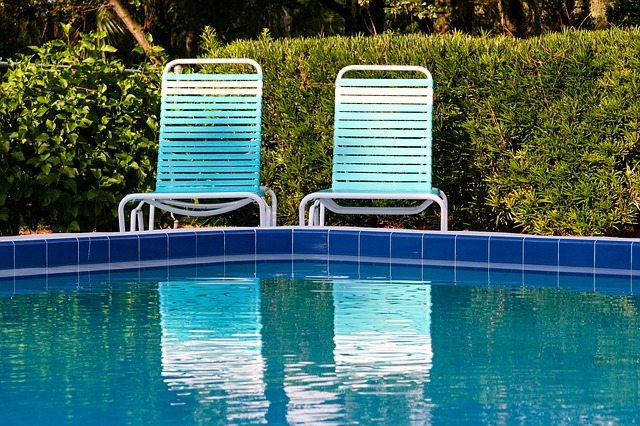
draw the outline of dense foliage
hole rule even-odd
[[[263,65],[265,72],[265,138],[264,179],[281,196],[281,222],[294,224],[296,205],[303,194],[330,186],[333,100],[333,79],[341,67],[355,63],[421,64],[432,70],[435,82],[434,151],[435,161],[435,185],[444,190],[451,199],[452,229],[500,229],[545,234],[614,234],[637,222],[640,199],[640,170],[637,165],[640,152],[640,31],[611,30],[600,32],[569,32],[524,40],[462,36],[398,36],[317,38],[313,39],[239,41],[225,47],[206,39],[209,56],[252,57]],[[424,219],[406,219],[390,225],[425,227]],[[371,218],[359,223],[374,224]]]
[[[262,181],[274,188],[280,199],[280,224],[297,224],[297,204],[304,194],[330,186],[333,110],[333,81],[339,69],[348,64],[377,63],[422,64],[433,72],[435,83],[434,141],[434,183],[450,196],[451,229],[511,230],[542,234],[617,234],[637,224],[640,201],[640,95],[640,30],[609,30],[598,32],[569,32],[524,40],[502,37],[393,35],[275,40],[268,38],[222,45],[209,33],[202,43],[209,56],[255,58],[265,71],[263,166]],[[7,73],[0,83],[0,168],[0,232],[15,233],[20,226],[50,225],[57,230],[114,229],[117,200],[124,194],[154,187],[158,93],[158,68],[128,75],[120,62],[108,59],[110,47],[87,37],[74,47],[58,41],[44,46]],[[416,218],[370,217],[331,223],[436,228],[437,214],[431,213]],[[248,209],[239,216],[206,221],[215,224],[257,223],[257,219],[245,217],[256,209]]]
[[[225,42],[246,38],[256,38],[265,28],[275,37],[331,35],[381,34],[386,31],[401,33],[442,34],[458,31],[475,35],[486,33],[497,35],[506,34],[518,37],[529,37],[569,28],[602,29],[611,26],[627,26],[640,25],[640,3],[636,0],[48,0],[0,0],[0,57],[11,57],[18,52],[24,52],[28,45],[39,45],[60,35],[60,24],[72,23],[74,30],[80,33],[95,30],[108,32],[111,43],[119,48],[122,57],[131,62],[140,58],[130,54],[135,32],[144,33],[153,37],[154,42],[174,56],[193,56],[197,54],[198,37],[206,26],[212,27]],[[137,29],[127,26],[117,9],[125,10],[138,25]]]
[[[113,228],[118,199],[128,192],[148,188],[154,177],[152,173],[155,163],[158,99],[158,76],[156,72],[137,72],[127,75],[121,62],[104,58],[114,49],[92,36],[86,36],[72,46],[62,41],[55,41],[35,49],[35,55],[24,56],[6,74],[0,83],[0,173],[0,232],[16,234],[20,226],[34,228],[41,224],[63,231],[98,229],[105,230]]]

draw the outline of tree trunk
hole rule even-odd
[[[148,55],[151,50],[152,45],[148,42],[142,29],[138,23],[133,18],[128,11],[119,0],[108,0],[108,3],[113,9],[116,14],[121,20],[137,42]],[[149,55],[150,59],[155,63],[160,65],[161,60],[154,56]]]
[[[475,4],[474,0],[451,0],[451,18],[450,27],[466,33],[471,33],[473,29],[473,23],[475,12]]]
[[[527,21],[523,3],[523,0],[498,0],[498,7],[501,17],[501,23],[504,30],[511,35],[515,37],[522,38],[526,36],[528,31]]]

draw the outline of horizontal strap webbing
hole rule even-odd
[[[427,104],[431,103],[431,99],[426,96],[336,96],[335,104]]]
[[[348,120],[359,121],[392,121],[396,120],[409,121],[416,121],[431,122],[431,118],[429,114],[416,112],[389,112],[385,111],[365,112],[336,112],[335,117],[336,121]]]
[[[159,172],[158,179],[167,180],[173,180],[177,179],[184,182],[191,181],[195,181],[204,179],[213,181],[218,180],[241,179],[255,179],[259,178],[259,171],[256,167],[256,169],[240,172],[230,172],[223,170],[219,170],[213,169],[200,172],[190,172],[190,173],[173,170]]]
[[[209,156],[214,157],[221,157],[222,154],[229,153],[245,153],[248,155],[253,155],[261,150],[259,146],[240,146],[232,147],[218,146],[216,147],[201,147],[179,148],[164,148],[160,151],[164,158],[165,159],[188,159],[201,158]]]
[[[210,108],[200,108],[196,110],[181,110],[165,109],[162,111],[162,115],[165,119],[182,118],[190,119],[191,118],[204,118],[215,117],[215,119],[223,119],[227,118],[231,119],[240,118],[254,118],[260,121],[261,117],[260,111],[257,109],[223,110]]]
[[[160,138],[162,140],[172,139],[179,140],[195,140],[199,138],[203,140],[218,140],[233,139],[252,140],[260,138],[260,132],[250,133],[219,133],[211,132],[207,133],[193,132],[179,132],[161,131]]]
[[[190,140],[184,139],[186,140],[162,140],[160,144],[160,149],[181,149],[185,150],[191,147],[196,147],[205,149],[208,147],[222,147],[226,146],[233,147],[260,147],[260,142],[254,139],[248,140],[234,140],[212,141],[194,139]]]
[[[249,74],[220,74],[198,73],[186,74],[168,73],[163,75],[163,79],[171,81],[202,80],[216,81],[239,80],[257,81],[262,79],[262,74],[257,74],[253,73]]]
[[[243,163],[251,162],[258,163],[259,159],[257,155],[239,154],[228,154],[223,157],[206,159],[207,157],[197,156],[187,161],[165,161],[163,158],[159,157],[159,162],[168,163],[162,167],[175,167],[179,166],[196,167],[214,166],[217,164],[228,162],[227,166],[235,164],[229,160],[242,160]],[[240,162],[236,163],[240,165]]]
[[[429,138],[406,138],[402,139],[394,138],[343,138],[337,137],[334,144],[336,148],[341,147],[349,147],[353,146],[362,147],[378,147],[388,149],[391,147],[420,147],[424,146],[426,147],[430,146]]]
[[[252,104],[259,105],[261,102],[261,97],[251,96],[230,96],[226,97],[204,96],[185,95],[181,96],[177,95],[165,95],[163,94],[161,98],[161,105],[175,105],[177,109],[180,104],[185,103],[204,104],[202,105],[211,104]]]
[[[214,125],[218,126],[231,125],[260,125],[261,123],[260,117],[255,116],[247,117],[217,118],[219,117],[211,118],[200,117],[194,118],[185,117],[173,118],[163,117],[162,123],[165,125],[186,124],[195,125]]]
[[[335,137],[348,136],[377,137],[404,138],[410,138],[429,137],[429,132],[425,130],[407,130],[369,129],[362,130],[358,129],[345,129],[335,128]]]
[[[373,183],[367,182],[333,182],[332,186],[332,190],[345,192],[370,191],[393,193],[414,192],[431,192],[431,184],[421,182],[417,183],[403,182],[393,182],[389,183],[377,182]]]
[[[262,86],[262,81],[162,81],[162,88],[164,90],[170,88],[251,88],[256,89]]]
[[[428,168],[423,164],[408,164],[404,163],[384,164],[372,164],[368,163],[358,164],[354,164],[350,163],[346,164],[336,163],[333,164],[333,171],[337,174],[342,173],[349,174],[357,172],[365,172],[377,174],[378,173],[387,173],[420,175],[428,175]]]
[[[188,96],[199,95],[218,96],[235,95],[252,95],[256,96],[261,95],[261,89],[246,89],[240,88],[236,89],[212,88],[164,88],[163,93],[167,95],[184,95]]]
[[[245,192],[260,193],[259,186],[255,185],[241,185],[219,186],[208,186],[204,185],[189,187],[177,187],[161,185],[157,185],[156,192],[163,193],[169,193],[174,192],[178,193],[182,192],[186,193],[199,192],[204,195],[208,193],[237,192]]]
[[[161,126],[161,132],[170,133],[214,133],[218,134],[225,133],[233,133],[240,132],[244,133],[248,132],[255,133],[260,131],[260,124],[254,123],[243,125],[208,125],[204,123],[197,125],[193,124],[188,126],[171,124],[170,126],[163,123]]]
[[[169,170],[175,167],[180,167],[182,168],[187,167],[192,169],[195,167],[214,167],[218,165],[223,165],[227,167],[235,167],[244,169],[253,167],[256,168],[260,167],[260,158],[257,156],[249,156],[243,155],[231,154],[222,158],[217,158],[206,160],[199,158],[197,159],[206,162],[203,164],[195,164],[183,162],[180,164],[174,161],[167,161],[160,159],[158,162],[158,169]]]
[[[343,120],[337,120],[334,127],[345,129],[394,129],[427,130],[431,129],[431,123],[427,121],[365,121]]]
[[[433,80],[429,79],[391,79],[393,78],[386,79],[364,78],[341,78],[336,81],[336,86],[355,87],[367,86],[390,87],[433,87]]]
[[[336,87],[336,97],[352,95],[355,96],[361,95],[366,96],[411,96],[417,96],[430,97],[433,91],[429,88],[391,88],[369,87]]]
[[[388,105],[380,104],[336,104],[335,109],[336,113],[345,112],[375,112],[379,113],[392,112],[397,112],[401,113],[408,112],[418,112],[431,114],[432,110],[432,106],[429,104],[386,104]]]
[[[334,164],[343,163],[341,164],[352,163],[350,164],[358,163],[369,164],[373,163],[384,164],[396,164],[400,165],[405,164],[413,164],[430,163],[430,156],[416,156],[412,157],[408,156],[401,156],[379,155],[371,154],[373,155],[336,155],[334,158]]]

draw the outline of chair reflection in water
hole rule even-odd
[[[265,389],[263,367],[260,308],[260,282],[258,278],[251,279],[164,282],[159,284],[162,332],[162,375],[164,381],[179,403],[181,398],[195,398],[201,403],[218,400],[227,400],[225,411],[228,422],[238,418],[248,422],[256,422],[263,418],[268,405],[264,395]],[[241,400],[251,405],[252,411],[239,404],[227,404],[232,400]]]
[[[164,381],[178,404],[188,398],[204,403],[217,400],[217,415],[226,416],[226,422],[240,421],[254,423],[265,420],[286,423],[316,424],[322,422],[344,423],[373,414],[391,423],[394,417],[412,419],[421,424],[429,423],[431,415],[423,396],[424,385],[429,381],[433,357],[430,330],[430,287],[422,284],[387,281],[378,283],[338,280],[311,285],[295,282],[253,278],[240,280],[179,281],[159,284],[162,321],[162,373]]]

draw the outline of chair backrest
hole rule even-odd
[[[262,100],[262,70],[255,61],[247,59],[185,59],[172,61],[165,67],[162,78],[159,154],[156,187],[156,192],[258,192],[260,179],[261,122]],[[204,72],[180,73],[181,67],[185,72],[188,66],[200,66],[209,64],[246,64],[254,67],[255,73],[208,73]]]
[[[339,73],[336,81],[334,140],[332,188],[340,191],[423,192],[432,190],[432,124],[433,82],[429,71],[422,67],[414,66],[384,66],[361,65],[344,67]],[[367,76],[390,73],[404,78],[344,77],[345,73],[366,71]]]

